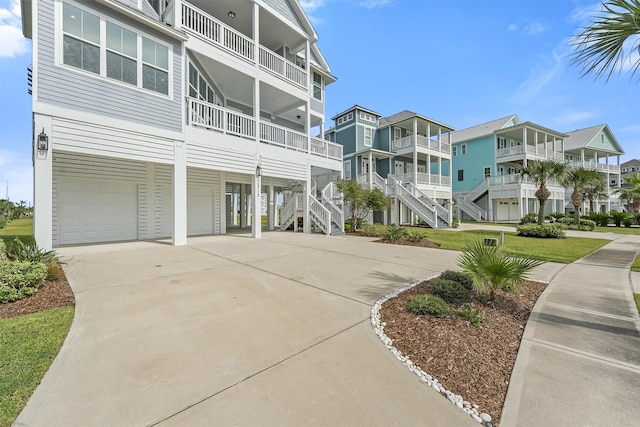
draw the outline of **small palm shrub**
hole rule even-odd
[[[36,293],[47,273],[45,263],[22,261],[13,261],[11,262],[0,262],[0,303],[12,302]]]
[[[568,227],[564,224],[560,223],[553,223],[555,224],[529,225],[521,225],[516,227],[518,236],[526,237],[545,238],[565,238],[566,236],[565,229]]]
[[[407,241],[408,240],[412,242],[417,243],[418,243],[424,240],[426,237],[424,234],[418,231],[411,231],[406,234]]]
[[[473,326],[480,327],[485,324],[486,317],[484,312],[480,309],[474,309],[470,307],[465,307],[456,312],[457,315],[464,318],[468,320],[469,324]]]
[[[474,287],[478,293],[483,294],[489,293],[488,302],[494,301],[498,290],[508,286],[514,288],[524,282],[528,273],[534,268],[542,264],[542,261],[529,259],[516,258],[505,254],[502,246],[485,246],[481,240],[467,241],[466,248],[458,258],[458,265],[473,278]]]
[[[565,218],[566,218],[566,214],[562,212],[554,212],[549,215],[549,216],[555,220],[557,222]]]
[[[380,237],[384,236],[387,229],[386,225],[378,224],[365,224],[360,230],[362,234],[368,237]]]
[[[446,302],[441,298],[437,296],[429,294],[424,294],[422,295],[417,295],[410,300],[408,304],[408,309],[413,313],[419,315],[429,314],[439,317],[446,317],[451,313]]]
[[[635,213],[631,214],[635,219],[637,225],[640,225],[640,213]]]
[[[394,242],[400,239],[406,235],[406,228],[401,226],[389,225],[386,229],[386,233],[385,231],[384,236],[389,242]]]
[[[627,213],[614,210],[612,210],[609,215],[613,221],[616,227],[620,227],[622,222],[628,215]]]
[[[600,213],[592,211],[589,214],[589,218],[597,223],[597,225],[603,227],[607,227],[610,219],[609,215],[605,213]]]
[[[633,216],[629,215],[627,215],[622,221],[622,225],[627,228],[630,228],[631,226],[636,224],[636,220]]]
[[[529,213],[527,214],[521,218],[520,223],[521,224],[537,223],[537,219],[538,215],[535,213]]]
[[[473,281],[471,277],[467,274],[461,271],[446,270],[438,277],[442,279],[452,280],[457,282],[466,288],[471,291],[473,288]]]
[[[431,293],[441,298],[449,303],[455,304],[459,304],[470,301],[471,299],[470,291],[461,284],[455,281],[441,278],[436,278],[431,281]]]
[[[55,251],[46,251],[39,248],[35,240],[32,240],[25,242],[21,239],[15,238],[7,249],[7,259],[14,261],[23,261],[35,263],[42,263],[46,265],[47,279],[57,279],[61,276],[60,267],[60,262]]]

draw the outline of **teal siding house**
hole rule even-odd
[[[402,224],[414,224],[421,221],[434,228],[447,227],[452,223],[451,148],[448,136],[455,128],[424,116],[407,110],[385,117],[375,111],[356,105],[332,117],[336,125],[325,132],[325,138],[343,146],[343,179],[355,179],[362,184],[381,190],[394,201],[393,209],[375,218],[379,222]]]

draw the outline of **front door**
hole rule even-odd
[[[395,161],[395,174],[397,175],[404,174],[404,163],[401,161]]]

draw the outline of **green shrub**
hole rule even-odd
[[[46,263],[57,261],[57,255],[55,251],[46,251],[39,248],[35,240],[30,241],[25,243],[22,239],[15,238],[11,242],[7,249],[7,255],[10,260],[19,261],[41,262]]]
[[[471,277],[467,274],[461,271],[445,270],[439,277],[440,279],[453,280],[460,284],[470,291],[473,289],[473,281]]]
[[[3,239],[0,239],[0,262],[6,261],[8,260],[7,255],[6,245]]]
[[[431,281],[431,293],[441,298],[449,303],[458,304],[470,301],[471,300],[470,291],[461,284],[456,281],[446,279],[436,278]]]
[[[387,229],[387,227],[381,224],[365,224],[361,229],[361,233],[366,236],[371,237],[380,237],[384,236]]]
[[[351,232],[352,228],[351,230],[351,224],[347,223],[346,224],[345,222],[344,227],[345,232]]]
[[[448,305],[442,298],[429,294],[424,294],[422,295],[417,295],[410,300],[408,304],[408,308],[412,313],[420,315],[427,314],[439,317],[445,317],[449,315],[450,311]]]
[[[633,217],[635,218],[636,224],[640,225],[640,213],[632,213]]]
[[[550,217],[554,219],[557,222],[567,217],[568,216],[564,213],[560,212],[554,212],[550,214]]]
[[[529,213],[527,214],[521,218],[520,223],[521,224],[537,223],[537,221],[538,215],[535,213]]]
[[[628,215],[627,213],[623,212],[619,212],[615,210],[612,210],[609,215],[613,221],[616,227],[620,227],[622,222]]]
[[[388,241],[393,242],[394,242],[405,236],[407,231],[405,227],[392,225],[388,225],[384,234],[384,236]]]
[[[571,223],[567,224],[567,228],[571,230],[588,231],[592,231],[594,230],[596,226],[596,222],[588,219],[584,219],[582,218],[581,217],[579,225],[575,225],[572,221]]]
[[[459,219],[455,217],[454,217],[452,221],[452,225],[451,223],[452,228],[458,228],[459,226]]]
[[[594,221],[595,221],[597,225],[603,227],[607,227],[610,219],[609,215],[605,213],[600,213],[592,211],[589,214],[589,218]]]
[[[424,240],[426,237],[422,232],[416,231],[411,231],[413,232],[408,232],[406,235],[407,240],[412,241],[410,242],[418,243]]]
[[[622,224],[627,228],[630,228],[631,226],[636,224],[636,220],[633,216],[629,215],[622,220]]]
[[[484,312],[480,309],[474,309],[470,307],[465,307],[456,312],[457,315],[464,318],[468,320],[469,324],[473,326],[480,327],[484,325],[486,317]]]
[[[5,303],[15,301],[36,293],[41,283],[46,276],[47,272],[45,264],[37,262],[35,263],[24,261],[14,261],[10,262],[4,262],[0,263],[0,303]]]
[[[547,238],[565,238],[566,236],[565,230],[567,227],[566,225],[559,223],[554,224],[530,225],[525,225],[517,226],[517,235],[524,237]]]

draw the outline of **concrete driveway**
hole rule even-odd
[[[237,235],[194,238],[184,247],[146,242],[63,248],[59,250],[68,263],[65,270],[76,296],[76,315],[70,333],[58,357],[17,420],[16,426],[70,426],[217,425],[260,426],[338,425],[353,426],[474,426],[478,424],[437,393],[420,383],[381,343],[369,325],[371,305],[387,292],[455,266],[456,252],[371,243],[367,238],[340,238],[279,232],[265,233],[260,241]],[[561,267],[547,264],[547,280]]]

